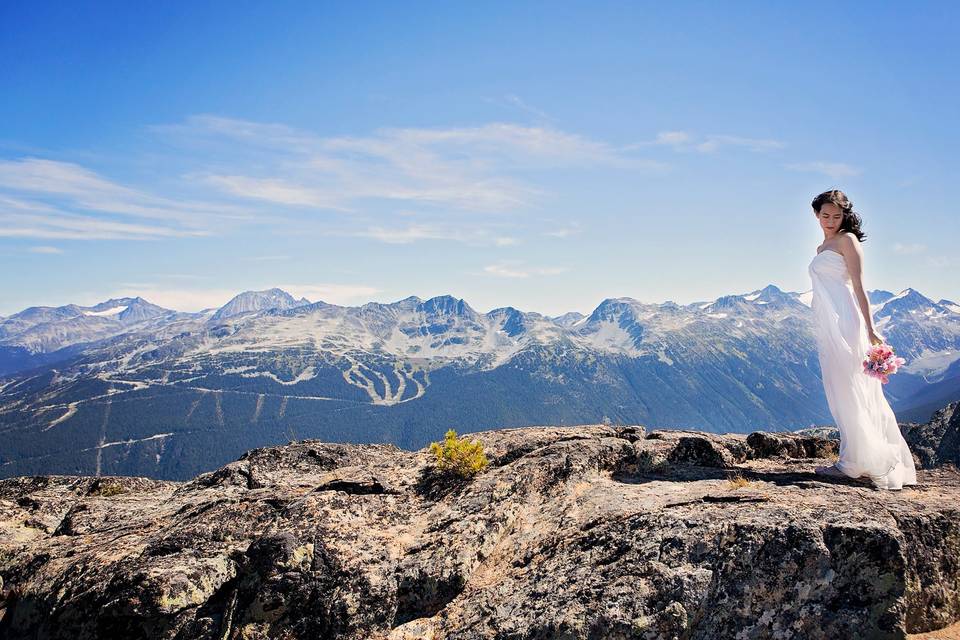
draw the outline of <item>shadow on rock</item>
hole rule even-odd
[[[463,491],[471,482],[471,478],[461,476],[451,471],[444,471],[432,466],[423,468],[419,474],[413,490],[423,498],[433,501],[441,500],[449,495]]]

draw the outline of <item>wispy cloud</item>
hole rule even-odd
[[[291,260],[291,256],[287,255],[265,255],[263,256],[254,256],[247,258],[248,260],[262,262],[271,262]]]
[[[427,223],[416,222],[398,226],[369,225],[365,228],[340,230],[328,229],[321,232],[326,235],[368,238],[382,243],[399,245],[431,240],[456,242],[476,246],[511,246],[520,242],[517,238],[502,234],[495,226],[485,226],[472,223],[462,223],[456,227],[450,223]]]
[[[543,204],[557,187],[533,179],[552,170],[611,168],[641,172],[660,171],[669,165],[642,156],[640,149],[663,146],[709,153],[730,146],[762,151],[783,146],[777,141],[726,135],[699,136],[686,131],[662,131],[650,142],[623,146],[562,130],[551,123],[531,125],[498,121],[474,126],[381,128],[359,135],[322,135],[277,123],[254,122],[212,115],[196,115],[178,124],[153,126],[151,130],[179,150],[174,165],[180,168],[162,181],[168,192],[161,194],[116,181],[79,164],[39,158],[0,161],[0,236],[51,239],[139,240],[203,236],[223,233],[238,223],[261,222],[268,217],[293,219],[306,213],[351,213],[352,228],[332,234],[362,237],[393,245],[438,239],[504,248],[521,242],[519,236],[489,227],[481,230],[482,221],[499,218],[485,214],[514,213]],[[470,214],[472,218],[395,226],[377,222],[376,216],[399,204],[429,215]],[[549,237],[567,237],[580,231],[568,225],[540,232]],[[515,107],[537,111],[518,96],[510,94],[504,99]]]
[[[541,120],[552,120],[554,119],[541,109],[534,107],[519,97],[513,94],[507,94],[504,98],[505,102],[515,107],[536,117]]]
[[[437,228],[429,225],[414,224],[403,227],[390,228],[379,226],[372,226],[366,229],[347,233],[344,235],[350,235],[370,238],[387,244],[409,244],[421,240],[462,240],[462,234]]]
[[[785,165],[787,169],[795,171],[820,173],[834,179],[857,176],[863,172],[860,169],[844,163],[816,161],[815,162],[797,163]]]
[[[523,268],[509,262],[501,262],[501,263],[485,266],[483,270],[487,274],[499,277],[514,278],[527,278],[533,276],[544,276],[557,275],[565,272],[570,269],[566,267],[535,267]]]
[[[735,147],[744,148],[753,152],[765,152],[783,148],[787,145],[783,142],[773,139],[755,138],[723,134],[710,134],[701,136],[687,131],[672,130],[659,132],[654,139],[629,145],[629,149],[640,149],[658,146],[671,148],[677,151],[695,151],[703,153],[714,153],[725,147]]]
[[[960,259],[952,256],[942,255],[937,256],[927,256],[925,262],[927,266],[940,269],[960,266]]]
[[[667,131],[659,133],[653,143],[658,145],[677,146],[675,147],[690,145],[693,141],[693,136],[687,132],[681,131]]]
[[[57,247],[51,246],[34,246],[29,248],[26,250],[32,253],[43,254],[62,254],[65,252],[63,250]]]
[[[706,137],[706,140],[696,145],[697,150],[702,152],[709,153],[714,152],[721,148],[726,146],[741,147],[756,152],[763,152],[782,148],[786,145],[780,141],[769,139],[748,138],[744,137],[727,135],[711,135]]]
[[[165,279],[194,281],[210,279],[210,276],[206,274],[192,273],[161,273],[156,276]]]
[[[214,218],[239,216],[238,211],[227,206],[161,197],[115,183],[84,167],[73,163],[33,158],[0,161],[0,236],[89,240],[116,239],[130,240],[207,235]]]
[[[905,255],[913,255],[924,252],[927,248],[926,244],[918,243],[906,244],[897,242],[893,244],[893,251],[898,254]]]
[[[194,237],[208,235],[209,232],[200,230],[185,230],[164,226],[116,222],[86,215],[78,215],[60,212],[45,214],[33,214],[7,213],[0,210],[0,237],[31,238],[71,240],[144,240],[179,237]]]
[[[639,157],[622,148],[548,126],[528,126],[511,123],[492,123],[471,127],[423,128],[383,128],[366,135],[322,136],[277,124],[265,124],[212,116],[191,116],[184,123],[153,128],[173,140],[188,145],[220,145],[219,154],[232,157],[269,156],[269,161],[233,167],[228,174],[213,168],[193,173],[193,177],[230,195],[290,206],[354,211],[366,199],[488,212],[512,211],[536,203],[546,194],[541,187],[515,177],[518,170],[572,167],[609,166],[639,170],[661,169],[663,164]]]
[[[292,184],[282,179],[262,179],[236,175],[207,175],[196,177],[200,180],[229,194],[256,200],[261,200],[282,205],[301,206],[325,209],[334,209],[347,210],[341,203],[343,197],[300,185]]]
[[[503,247],[519,243],[519,237],[492,228],[480,229],[482,217],[452,222],[391,226],[368,221],[386,206],[405,205],[427,214],[465,213],[482,215],[521,211],[541,204],[553,194],[530,176],[558,169],[610,167],[637,171],[658,171],[667,165],[637,155],[636,150],[564,131],[549,123],[533,126],[504,122],[459,127],[383,128],[361,135],[324,136],[275,123],[254,122],[200,114],[177,124],[149,128],[179,150],[162,182],[165,194],[117,181],[78,163],[32,157],[0,161],[0,237],[75,240],[152,240],[221,234],[242,223],[263,223],[266,218],[294,218],[308,212],[344,212],[368,219],[344,234],[395,244],[407,244],[423,240],[444,240]],[[530,106],[511,93],[506,100],[517,107]]]
[[[579,233],[582,231],[580,223],[576,222],[572,222],[563,226],[548,229],[543,231],[543,235],[560,238],[565,238]]]

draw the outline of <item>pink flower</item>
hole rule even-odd
[[[867,352],[867,359],[863,361],[863,367],[864,373],[878,379],[885,384],[889,381],[889,375],[897,372],[899,367],[906,363],[904,358],[896,356],[891,345],[882,342],[882,344],[870,346]]]

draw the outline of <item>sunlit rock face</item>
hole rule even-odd
[[[483,431],[474,435],[483,443],[491,464],[472,479],[459,480],[437,473],[429,450],[407,451],[388,445],[353,445],[305,441],[249,451],[238,460],[184,483],[125,477],[40,476],[0,481],[0,575],[3,579],[0,636],[7,638],[392,638],[894,638],[944,627],[960,618],[960,475],[951,463],[917,471],[920,484],[895,493],[876,490],[866,481],[820,477],[812,471],[837,453],[837,440],[802,434],[715,435],[696,431],[649,431],[639,426],[588,425]]]

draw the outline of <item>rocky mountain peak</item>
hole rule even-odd
[[[719,297],[707,308],[714,311],[721,310],[734,310],[746,304],[746,299],[740,295],[731,294]]]
[[[904,317],[909,318],[913,315],[929,310],[940,311],[949,311],[914,289],[907,288],[884,302],[882,307],[874,314],[878,318],[897,318]]]
[[[282,311],[311,304],[305,297],[297,301],[290,293],[278,288],[272,288],[261,291],[247,291],[237,295],[224,305],[212,316],[212,320],[222,320],[234,316],[247,313],[270,310],[277,310]]]
[[[524,313],[510,306],[494,309],[487,313],[486,316],[497,322],[501,330],[505,332],[509,337],[514,337],[520,334],[525,330],[524,321]]]
[[[884,290],[873,290],[867,292],[868,297],[871,304],[881,304],[894,297],[894,293]]]
[[[130,324],[165,316],[176,313],[172,311],[151,303],[138,296],[134,298],[130,299],[124,310],[119,313],[118,318],[122,323]]]
[[[587,321],[589,323],[620,320],[621,316],[627,315],[632,317],[633,313],[633,304],[637,302],[631,298],[625,297],[619,298],[606,298],[598,305],[590,315]]]
[[[423,302],[418,305],[418,310],[428,315],[447,316],[460,316],[470,318],[476,317],[477,313],[462,299],[458,299],[450,295],[441,295],[429,299]]]

